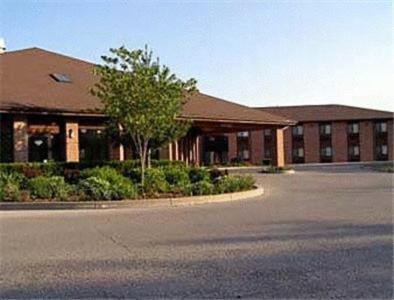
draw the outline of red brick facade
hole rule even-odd
[[[364,122],[360,122],[360,131],[359,135],[360,143],[360,160],[363,161],[373,161],[374,159],[374,154],[373,150],[374,146],[373,135],[374,131],[373,130],[373,122],[371,121],[362,121]]]
[[[318,123],[305,123],[303,128],[304,134],[304,147],[305,163],[319,163],[320,161],[320,148],[319,137],[320,139],[319,131],[319,127]]]
[[[333,122],[332,125],[332,138],[333,158],[333,162],[344,162],[348,161],[348,156],[347,129],[347,122]]]
[[[260,129],[255,131],[251,131],[250,134],[250,142],[251,162],[254,164],[261,164],[261,163],[263,159],[263,144],[264,142],[263,137],[263,133]]]

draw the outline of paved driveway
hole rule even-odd
[[[158,297],[307,298],[314,297],[389,298],[393,296],[392,282],[393,266],[392,178],[390,174],[360,172],[356,170],[323,173],[314,170],[300,172],[294,175],[257,175],[258,181],[266,187],[266,195],[262,198],[230,203],[213,204],[191,207],[129,210],[29,212],[0,212],[1,245],[0,250],[0,296],[9,298],[30,297]]]

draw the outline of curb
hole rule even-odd
[[[23,203],[5,202],[0,202],[0,211],[19,210],[54,210],[77,209],[99,209],[122,208],[141,208],[164,207],[169,207],[186,206],[203,204],[235,201],[260,196],[264,194],[264,189],[258,186],[254,190],[216,195],[196,196],[174,198],[131,200],[109,201],[94,201],[72,202],[27,202]]]

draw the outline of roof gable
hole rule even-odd
[[[33,112],[93,114],[100,114],[102,107],[100,100],[91,94],[90,90],[98,79],[93,73],[94,64],[70,57],[37,48],[7,52],[0,55],[0,77],[2,84],[0,92],[0,110],[7,111],[13,110]],[[200,93],[195,93],[184,106],[181,117],[198,120],[242,122],[264,124],[288,124],[292,122],[282,117],[210,96]],[[70,82],[61,82],[54,80],[52,74],[62,74],[69,78]]]

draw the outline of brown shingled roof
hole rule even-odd
[[[390,119],[394,117],[393,112],[370,109],[350,106],[333,104],[327,105],[313,105],[291,106],[263,107],[255,108],[261,111],[283,116],[281,117],[292,119],[301,122],[324,121],[336,121],[357,120],[380,119]]]
[[[90,94],[89,90],[97,80],[93,74],[94,64],[37,48],[31,48],[23,50],[7,52],[0,55],[0,111],[17,111],[77,114],[99,114],[102,107],[99,99]],[[260,124],[281,124],[286,125],[294,122],[278,116],[200,93],[196,93],[184,106],[181,117],[188,118],[195,120],[225,121]],[[53,73],[65,74],[71,79],[71,83],[59,83],[49,75]]]

